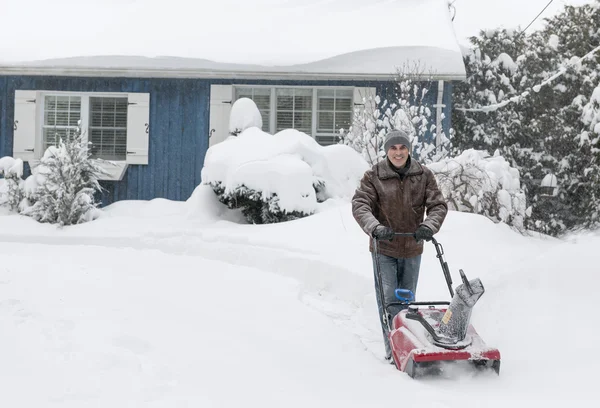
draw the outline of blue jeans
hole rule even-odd
[[[417,285],[421,260],[421,255],[411,258],[395,258],[384,255],[372,253],[374,273],[376,273],[376,261],[379,256],[379,262],[381,279],[385,304],[395,302],[399,302],[395,295],[396,288],[408,289],[416,294]],[[384,312],[379,290],[377,288],[377,284],[375,284],[379,315],[383,333],[385,348],[387,357],[391,356],[391,350],[388,337],[388,330],[384,320]],[[391,316],[389,324],[391,328],[393,317],[402,310],[407,308],[407,306],[398,305],[389,307],[388,312]]]

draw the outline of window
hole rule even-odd
[[[67,136],[72,136],[77,130],[79,120],[81,119],[81,98],[78,96],[64,96],[53,95],[45,97],[44,110],[44,120],[42,134],[42,150],[45,151],[49,146],[57,145],[60,139],[66,140]]]
[[[148,165],[149,125],[149,109],[150,95],[146,93],[116,93],[15,90],[15,110],[13,142],[13,157],[35,164],[50,146],[57,145],[61,138],[65,139],[74,134],[80,126],[84,141],[90,142],[91,156],[111,162],[106,164],[106,170],[112,174],[106,179],[118,179],[124,175],[127,165],[132,164]]]
[[[317,126],[316,135],[317,141],[322,144],[329,144],[336,143],[340,129],[348,129],[351,124],[353,101],[353,90],[325,89],[319,89],[317,92]]]
[[[65,139],[74,134],[82,117],[82,97],[89,110],[87,122],[87,138],[90,143],[92,157],[114,161],[126,161],[127,119],[128,101],[127,97],[86,97],[66,95],[46,95],[44,99],[44,117],[42,141],[42,150],[45,151],[49,146],[57,145],[60,139]],[[82,126],[86,125],[82,121]]]
[[[312,89],[278,88],[276,91],[276,131],[293,128],[310,135],[312,134]]]
[[[89,132],[89,140],[91,143],[91,153],[92,157],[118,161],[126,160],[127,140],[127,118],[128,102],[127,98],[99,97],[90,97]]]
[[[234,100],[244,97],[252,99],[256,104],[262,116],[263,122],[263,130],[273,134],[282,130],[292,128],[303,132],[313,137],[322,145],[337,143],[340,129],[346,129],[350,127],[353,114],[355,93],[358,88],[316,87],[281,87],[259,86],[235,86]]]

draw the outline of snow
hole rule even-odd
[[[21,177],[23,173],[23,161],[20,159],[15,159],[9,156],[5,156],[0,158],[0,175],[6,175],[10,174],[15,175],[18,177]]]
[[[514,61],[508,54],[503,52],[504,53],[500,53],[493,63],[492,66],[501,66],[512,74],[514,74],[518,68],[517,64]]]
[[[487,290],[473,311],[472,324],[489,345],[498,347],[503,355],[501,376],[457,373],[455,378],[412,380],[383,361],[383,348],[373,289],[371,264],[366,237],[353,220],[349,203],[343,200],[310,217],[285,223],[259,226],[227,221],[236,217],[223,207],[216,216],[214,196],[198,194],[192,204],[165,200],[119,202],[107,208],[100,220],[61,229],[2,211],[0,218],[0,345],[2,402],[11,407],[147,406],[152,407],[194,406],[331,407],[394,406],[402,394],[402,405],[429,407],[561,407],[567,404],[580,407],[595,407],[599,401],[595,386],[600,358],[595,351],[598,326],[589,322],[589,311],[594,310],[597,283],[596,253],[600,240],[598,232],[573,235],[564,240],[524,236],[477,215],[450,212],[438,237],[457,285],[459,267],[471,278],[480,277]],[[432,245],[424,250],[418,299],[447,299],[447,291]]]
[[[36,12],[26,24],[18,24],[12,19],[0,20],[0,38],[11,38],[15,41],[0,42],[0,54],[6,60],[34,60],[61,57],[103,55],[173,56],[205,59],[230,63],[273,65],[301,64],[351,52],[379,47],[410,46],[435,47],[459,51],[446,0],[404,0],[398,1],[380,0],[369,2],[358,0],[256,0],[251,2],[240,0],[200,0],[192,4],[187,0],[171,0],[166,8],[162,0],[147,0],[143,2],[131,0],[121,2],[104,0],[85,5],[85,13],[104,23],[92,26],[84,19],[80,19],[73,0],[56,0],[51,6],[44,2],[35,1]],[[68,20],[69,24],[58,24],[53,34],[54,38],[71,38],[69,43],[58,45],[48,37],[31,36],[31,27],[40,27],[48,21],[61,21]],[[30,15],[31,2],[5,0],[8,15]],[[375,21],[390,33],[374,38],[371,32]],[[72,39],[71,32],[79,32],[78,36]],[[424,15],[428,24],[423,24]]]
[[[264,198],[274,194],[278,197],[280,210],[290,212],[297,211],[311,213],[317,210],[317,198],[314,187],[321,181],[325,183],[324,198],[350,198],[368,166],[358,153],[348,146],[342,145],[321,146],[310,136],[297,130],[287,129],[272,135],[256,127],[250,127],[237,136],[233,136],[220,143],[211,146],[207,152],[201,175],[203,184],[220,184],[225,190],[226,194],[244,186],[252,190],[261,191]]]
[[[85,5],[95,10],[89,12],[104,24],[91,27],[83,19],[75,18],[67,24],[58,24],[53,34],[54,38],[69,37],[75,31],[81,34],[60,46],[43,36],[31,36],[29,27],[38,27],[50,20],[63,21],[71,0],[57,0],[51,8],[45,2],[36,6],[36,14],[26,26],[0,21],[0,38],[13,38],[18,40],[0,44],[0,60],[5,66],[59,68],[83,67],[108,70],[151,71],[187,71],[179,74],[185,76],[195,71],[202,75],[211,72],[263,72],[353,74],[392,74],[407,61],[419,61],[425,71],[455,79],[464,79],[465,71],[446,0],[412,0],[390,1],[329,0],[325,1],[263,0],[250,2],[237,0],[202,0],[191,4],[186,0],[172,0],[166,8],[163,1],[152,1]],[[8,0],[13,15],[28,15],[30,4]],[[373,38],[373,22],[389,32]],[[422,23],[425,15],[428,23]],[[306,26],[307,17],[311,27]]]
[[[236,134],[248,128],[253,127],[262,128],[263,124],[262,117],[258,108],[253,100],[248,98],[240,98],[232,105],[229,124],[229,132]]]
[[[446,199],[450,201],[452,209],[464,209],[467,201],[477,213],[493,213],[497,211],[496,220],[505,222],[511,215],[514,226],[521,226],[525,215],[525,197],[521,187],[519,171],[510,165],[503,157],[497,154],[492,157],[485,151],[467,149],[458,156],[450,157],[428,165],[437,177],[439,187]]]
[[[584,124],[588,125],[590,130],[596,133],[600,133],[600,84],[593,91],[589,102],[583,107],[582,116],[582,120]]]
[[[548,174],[542,179],[541,186],[544,187],[557,187],[557,179],[555,175],[553,174]]]
[[[548,45],[551,49],[556,50],[558,49],[558,46],[560,41],[559,37],[555,34],[551,34],[548,40]]]

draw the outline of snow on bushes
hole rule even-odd
[[[4,180],[0,180],[0,205],[4,204],[9,206],[12,210],[31,217],[38,221],[56,224],[62,226],[80,223],[91,220],[95,217],[97,204],[94,197],[95,192],[100,191],[99,177],[106,172],[96,164],[96,160],[90,158],[90,154],[86,143],[82,140],[82,136],[78,133],[65,141],[61,139],[58,146],[50,146],[46,151],[39,164],[32,169],[32,173],[26,180],[22,180],[23,170],[23,163],[21,159],[14,159],[10,157],[4,157],[0,159],[0,175],[4,176]]]
[[[21,212],[41,222],[46,222],[62,226],[76,224],[92,220],[95,215],[97,204],[94,197],[95,192],[100,191],[99,178],[104,172],[91,157],[86,144],[82,139],[81,134],[77,134],[65,142],[61,139],[58,146],[52,146],[47,149],[39,164],[28,179],[28,201],[23,207]]]
[[[254,101],[248,98],[241,98],[235,101],[231,109],[229,125],[229,134],[235,136],[236,136],[243,131],[251,127],[262,128],[263,124],[262,117],[258,108]]]
[[[344,145],[320,146],[311,136],[293,129],[284,130],[274,135],[269,134],[254,126],[242,131],[237,137],[230,138],[209,148],[202,171],[202,184],[211,186],[221,201],[230,208],[240,208],[248,221],[252,223],[274,223],[303,217],[315,213],[319,202],[338,197],[351,197],[368,165],[353,148]]]
[[[23,172],[23,162],[21,159],[17,159],[8,156],[0,158],[0,176],[4,177],[4,179],[0,179],[0,205],[6,204],[12,210],[16,210],[23,197],[23,182],[22,178]]]
[[[484,151],[469,149],[457,157],[445,159],[439,162],[427,165],[435,174],[440,188],[445,197],[450,209],[465,212],[470,212],[484,215],[495,222],[503,222],[520,230],[524,228],[524,220],[527,216],[526,202],[525,195],[520,185],[520,179],[518,170],[510,166],[504,158],[498,155],[491,157]]]

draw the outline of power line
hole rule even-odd
[[[519,38],[539,17],[550,5],[553,1],[554,0],[550,0],[548,3],[538,14],[519,34],[515,39]]]

